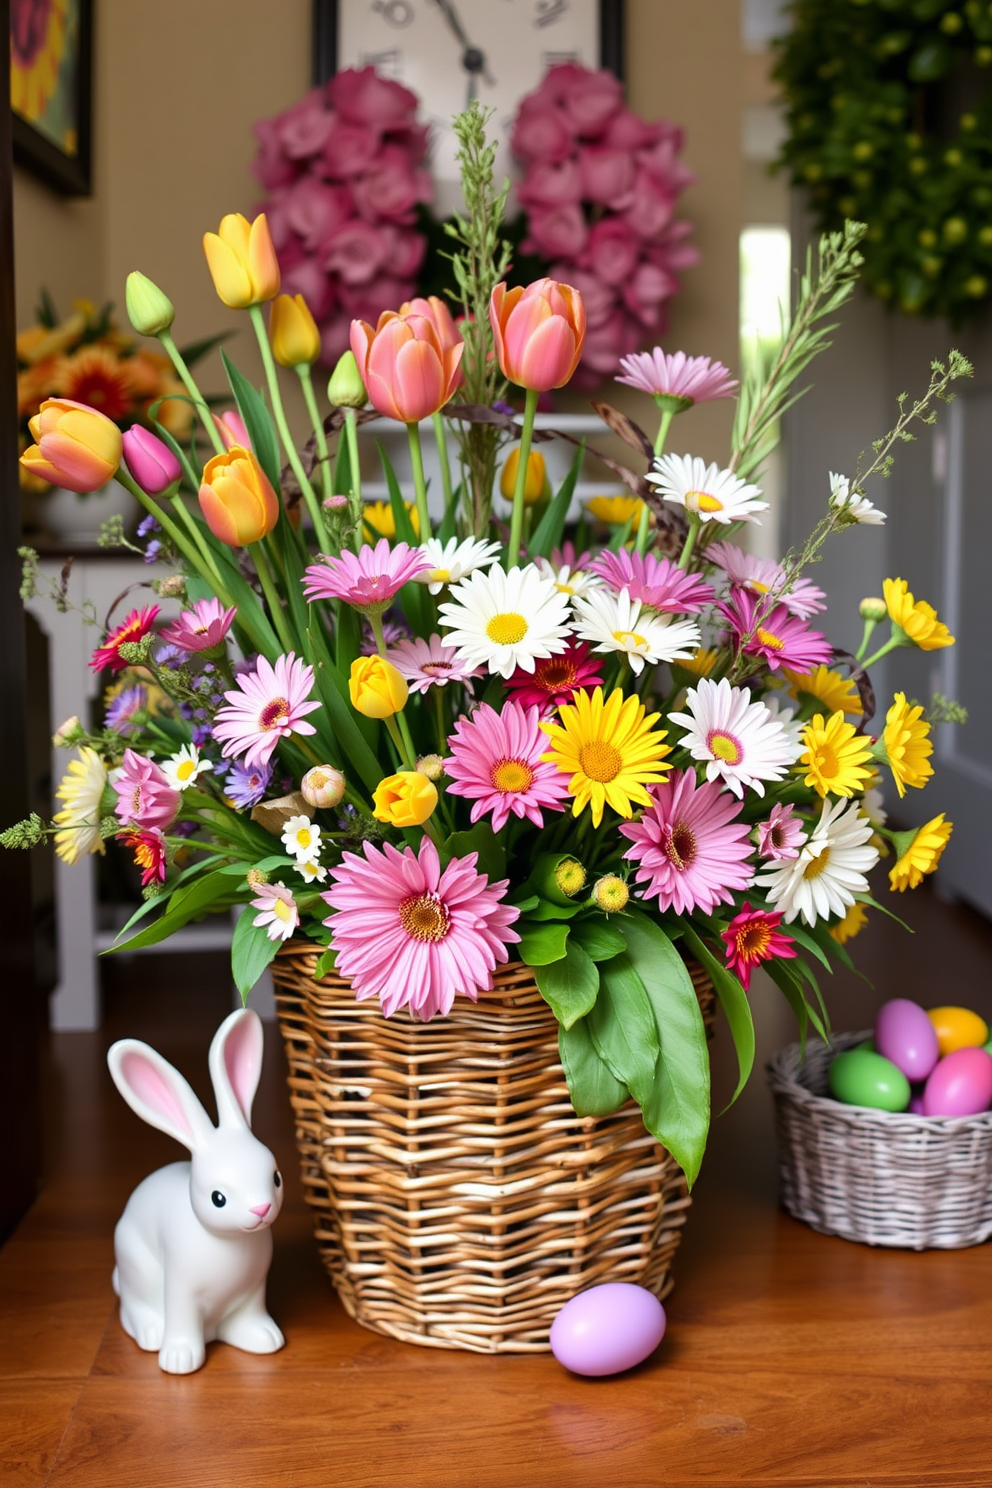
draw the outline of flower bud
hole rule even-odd
[[[236,409],[230,409],[221,414],[213,414],[214,423],[225,449],[229,450],[235,446],[248,450],[253,448],[244,419]]]
[[[365,386],[354,353],[349,349],[340,357],[328,382],[327,393],[328,399],[332,406],[360,409],[365,407],[368,400]]]
[[[344,794],[346,783],[344,775],[332,766],[315,766],[307,771],[301,782],[301,791],[308,804],[316,808],[330,808],[339,804]]]
[[[230,450],[209,460],[204,468],[199,494],[200,507],[213,535],[233,548],[257,542],[276,527],[279,515],[279,501],[256,456],[249,450],[233,446]]]
[[[527,469],[523,499],[526,506],[534,505],[544,495],[546,484],[546,469],[544,457],[538,451],[532,451],[528,454]],[[520,462],[520,447],[518,446],[511,451],[504,464],[500,481],[500,492],[507,501],[513,501]]]
[[[57,748],[72,747],[85,736],[85,732],[82,728],[78,716],[72,715],[61,724],[52,738],[52,745]]]
[[[884,599],[876,597],[867,597],[860,602],[859,612],[862,619],[880,622],[886,617],[887,607]]]
[[[247,870],[246,879],[248,886],[254,889],[268,882],[269,878],[267,873],[255,868]]]
[[[123,455],[131,475],[148,495],[158,496],[180,480],[181,472],[179,461],[167,445],[148,430],[139,425],[135,425],[123,433]]]
[[[430,780],[435,782],[441,778],[445,770],[445,763],[443,758],[436,754],[427,754],[417,759],[416,768],[418,772],[424,775]]]
[[[421,826],[432,814],[437,804],[438,794],[436,787],[425,775],[415,771],[401,771],[382,780],[373,794],[373,814],[377,820],[399,827]]]
[[[593,896],[598,906],[606,913],[617,913],[624,909],[630,897],[626,882],[617,875],[607,875],[598,879],[593,888]]]
[[[408,696],[408,684],[394,665],[378,655],[355,658],[351,666],[349,680],[349,693],[352,704],[357,711],[370,718],[383,719],[394,715],[405,707]]]
[[[145,275],[137,271],[133,271],[127,275],[125,295],[126,309],[131,325],[139,335],[158,336],[171,327],[175,314],[174,305],[160,288]]]
[[[29,430],[37,443],[28,447],[20,458],[20,465],[30,473],[56,486],[82,493],[98,491],[113,477],[119,466],[122,453],[122,434],[116,424],[92,407],[65,398],[48,398],[42,402],[38,413],[29,420]]]
[[[322,504],[323,508],[328,511],[334,513],[348,509],[350,506],[350,501],[348,496],[341,494],[335,494],[324,498]]]
[[[313,364],[320,355],[321,345],[320,333],[310,310],[301,294],[294,295],[280,294],[273,301],[270,312],[269,333],[274,357],[279,364],[288,368]]]
[[[280,288],[280,270],[265,213],[261,213],[251,223],[240,213],[224,215],[217,233],[205,233],[203,245],[210,273],[219,298],[231,308],[240,309],[254,306],[274,298]]]
[[[572,902],[573,896],[585,887],[587,880],[586,869],[570,852],[542,853],[533,865],[528,882],[528,888],[556,905],[564,906]]]
[[[186,598],[186,579],[184,575],[176,574],[156,582],[156,591],[160,597],[173,597]]]

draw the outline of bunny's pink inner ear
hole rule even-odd
[[[260,1021],[250,1016],[242,1019],[232,1027],[226,1039],[223,1052],[225,1069],[234,1096],[246,1121],[250,1120],[251,1108],[260,1077],[263,1041]]]
[[[163,1075],[149,1060],[139,1053],[131,1052],[125,1055],[121,1062],[121,1073],[134,1095],[151,1109],[169,1121],[186,1137],[192,1139],[193,1133],[188,1115],[172,1087]]]

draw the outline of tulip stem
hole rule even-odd
[[[414,769],[416,760],[416,752],[407,721],[401,710],[395,716],[402,742],[402,751],[410,761],[409,768]],[[373,610],[368,613],[369,622],[372,629],[379,656],[388,661],[388,649],[386,645],[382,623],[381,614]],[[386,719],[388,725],[391,719]]]
[[[158,339],[169,357],[195,405],[204,428],[217,454],[223,454],[225,450],[224,444],[218,432],[211,413],[198,387],[173,340],[170,329],[159,333]]]
[[[345,414],[345,431],[347,443],[351,492],[351,518],[353,526],[353,543],[356,553],[360,551],[363,539],[361,477],[357,433],[357,410],[348,407]]]
[[[312,381],[310,364],[302,363],[295,368],[302,387],[304,398],[313,427],[317,450],[320,470],[320,486],[322,494],[325,498],[332,494],[328,444],[322,421],[320,416]]]
[[[427,503],[427,493],[418,422],[409,422],[407,426],[408,438],[414,483],[419,530],[419,542],[424,543],[431,537],[432,531]]]
[[[687,511],[689,526],[683,549],[677,567],[681,570],[687,570],[701,526],[700,518],[695,512]]]
[[[287,629],[284,614],[261,542],[257,542],[247,545],[252,558],[271,614],[272,622],[281,643],[287,653],[295,651],[294,642]]]
[[[405,740],[398,724],[397,719],[403,722],[401,714],[393,716],[387,716],[384,720],[400,759],[405,769],[412,772],[415,770],[416,758],[411,744],[406,743],[409,736],[409,731]]]
[[[450,510],[452,501],[452,486],[449,454],[444,417],[440,411],[436,411],[432,416],[432,420],[439,457],[445,515]]]
[[[330,551],[330,542],[322,511],[312,486],[305,472],[287,423],[279,386],[278,377],[263,315],[259,305],[251,305],[248,311],[259,345],[274,417],[286,454],[307,506],[320,550],[324,552]]]
[[[532,434],[539,396],[539,391],[527,388],[519,451],[519,456],[513,500],[509,543],[507,553],[507,569],[519,563],[527,477]]]
[[[193,525],[193,544],[182,530],[162,508],[137,485],[128,473],[120,468],[115,477],[157,521],[186,559],[217,592],[218,596],[228,608],[233,605],[214,566],[213,559]],[[185,513],[190,522],[189,514]]]

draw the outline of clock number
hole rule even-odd
[[[581,51],[571,50],[573,51],[542,51],[541,56],[542,71],[546,71],[553,67],[569,63],[577,63],[581,64],[583,60]]]
[[[379,52],[361,52],[360,57],[359,67],[373,67],[384,76],[395,80],[402,76],[402,56],[398,48]]]
[[[546,27],[556,22],[569,8],[569,0],[536,0],[536,12],[534,24],[538,28]]]
[[[386,23],[396,28],[402,28],[410,24],[414,17],[413,7],[408,0],[373,0],[371,8],[381,16]]]

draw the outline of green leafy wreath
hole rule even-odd
[[[778,164],[788,169],[795,184],[806,187],[819,230],[835,230],[849,217],[866,222],[864,283],[873,293],[909,314],[945,315],[957,324],[973,313],[992,291],[992,4],[968,0],[792,0],[793,32],[776,43],[775,78],[782,84],[787,106],[788,133]]]

